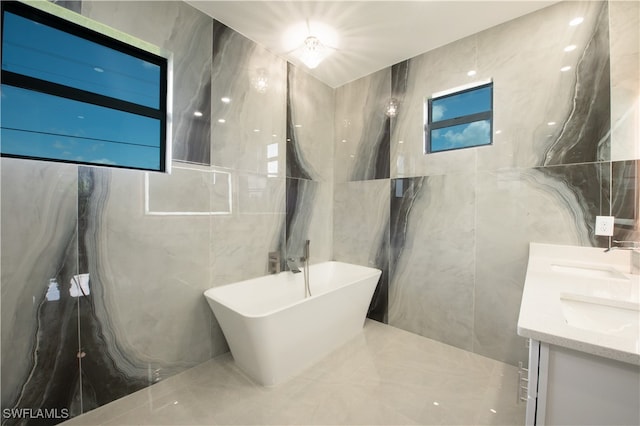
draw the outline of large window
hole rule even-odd
[[[425,152],[430,153],[445,151],[492,144],[492,94],[493,84],[489,82],[440,94],[436,94],[427,100],[427,122],[425,126]]]
[[[168,58],[153,53],[55,15],[22,3],[2,1],[2,39],[0,149],[3,156],[110,166],[159,171],[166,171],[169,162],[167,110],[168,88]],[[45,7],[60,8],[53,5]]]

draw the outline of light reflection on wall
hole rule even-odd
[[[278,175],[278,143],[274,143],[267,145],[267,158],[268,160],[267,165],[267,173],[269,177],[277,177]]]
[[[52,277],[49,281],[48,287],[46,295],[46,300],[49,301],[56,301],[60,299],[60,295],[59,286],[56,279]]]
[[[71,297],[87,296],[90,294],[89,281],[89,273],[80,274],[76,275],[72,278],[70,283],[71,285],[69,292]]]

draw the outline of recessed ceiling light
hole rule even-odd
[[[467,72],[467,75],[471,77],[471,76],[475,76],[477,72],[475,70],[471,70]]]
[[[226,120],[222,118],[217,120],[219,121],[217,122],[221,123],[225,123],[226,121]]]
[[[564,48],[565,53],[566,52],[569,52],[575,50],[577,46],[575,45],[569,45]]]
[[[565,66],[561,68],[560,71],[563,72],[569,71],[572,68],[569,66]]]
[[[556,122],[552,121],[551,121],[547,123],[548,126],[552,126],[556,125]]]
[[[300,124],[295,124],[294,127],[296,128],[300,128],[303,126]]]
[[[230,103],[231,101],[232,100],[228,97],[222,97],[221,100],[221,102],[226,103]]]
[[[196,111],[192,114],[196,117],[202,117],[203,115],[204,114],[200,111]]]
[[[571,26],[576,26],[580,24],[584,21],[584,18],[582,17],[577,17],[573,19],[569,22],[570,27]]]

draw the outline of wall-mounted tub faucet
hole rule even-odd
[[[303,251],[303,256],[298,259],[292,257],[287,259],[287,265],[292,273],[297,273],[302,272],[299,267],[303,267],[304,271],[305,293],[305,297],[310,297],[311,295],[309,280],[310,280],[309,273],[310,246],[310,240],[306,240],[304,244]]]
[[[287,265],[289,269],[292,273],[299,273],[301,272],[299,264],[299,260],[298,260],[294,258],[287,258]]]

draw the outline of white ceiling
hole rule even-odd
[[[307,35],[314,35],[332,47],[332,52],[317,68],[308,71],[314,76],[334,88],[404,60],[499,24],[548,6],[558,1],[526,0],[487,1],[482,0],[460,1],[425,0],[421,1],[250,1],[184,0],[189,4],[228,26],[271,51],[295,64],[301,64],[292,53],[302,42]]]

